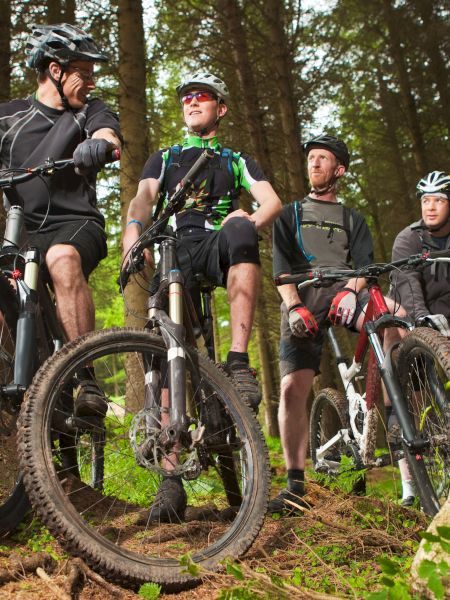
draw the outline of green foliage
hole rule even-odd
[[[149,582],[140,586],[138,593],[138,595],[147,600],[156,600],[159,598],[161,591],[161,586],[155,583]]]
[[[337,475],[330,475],[325,473],[311,472],[312,478],[333,491],[339,490],[345,493],[351,493],[360,481],[364,479],[367,469],[356,470],[353,458],[343,455],[341,457],[339,470]]]
[[[20,523],[16,531],[12,536],[12,539],[26,544],[27,548],[33,553],[40,552],[46,552],[56,560],[60,560],[65,557],[55,551],[55,540],[45,527],[40,522],[38,519],[34,518],[29,522],[24,522]]]
[[[184,572],[185,572],[194,577],[199,576],[200,570],[199,566],[192,560],[191,553],[186,553],[179,558],[180,565],[184,567]]]

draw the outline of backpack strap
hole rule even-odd
[[[303,243],[301,233],[302,213],[303,215],[302,205],[302,201],[296,200],[293,205],[294,209],[295,222],[296,226],[298,244],[300,251],[308,262],[310,262],[316,258],[314,255],[310,255],[306,253]]]
[[[181,145],[177,144],[172,146],[173,147],[168,148],[169,155],[165,167],[165,175],[170,167],[175,164],[175,165],[180,166],[178,161],[181,154],[182,149]],[[162,185],[160,190],[158,199],[157,204],[154,211],[152,219],[154,223],[158,218],[165,201],[165,194],[164,185]]]
[[[234,171],[233,166],[233,162],[235,162],[234,155],[233,151],[228,148],[222,148],[220,156],[220,168],[228,174],[230,182],[229,190],[230,196],[232,200],[232,209],[236,211],[239,207],[238,199],[239,197],[239,190],[236,184]]]

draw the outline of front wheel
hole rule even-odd
[[[341,479],[346,491],[361,495],[365,493],[365,473],[361,470],[360,457],[354,442],[348,442],[339,433],[344,430],[350,431],[350,426],[346,399],[342,393],[329,387],[320,391],[314,399],[311,410],[310,421],[310,447],[312,463],[315,470],[334,477],[342,473],[348,474],[348,486],[345,485],[345,476]],[[349,460],[348,469],[344,462],[346,456]],[[326,449],[324,448],[331,440],[335,441]]]
[[[437,513],[450,492],[450,341],[432,329],[418,328],[407,334],[400,347],[398,357],[398,371],[400,380],[416,438],[423,441],[425,445],[422,451],[412,454],[405,446],[405,451],[421,502],[424,512],[432,516]]]
[[[95,332],[69,344],[49,359],[37,374],[21,413],[20,444],[26,487],[33,505],[48,528],[65,546],[68,551],[81,556],[96,570],[113,581],[137,584],[150,580],[180,588],[197,578],[187,573],[186,560],[211,571],[227,556],[239,557],[249,548],[262,526],[269,492],[268,456],[261,431],[251,409],[244,403],[228,377],[213,363],[194,352],[186,359],[187,421],[184,435],[172,444],[167,387],[167,350],[160,337],[143,330],[114,329]],[[92,434],[100,424],[75,422],[62,408],[61,394],[77,372],[89,363],[94,370],[97,383],[108,399],[109,408],[102,425],[103,479],[97,487],[92,484]],[[171,463],[181,479],[188,499],[184,517],[175,516],[170,523],[154,522],[151,507],[162,478]],[[69,435],[76,440],[80,467],[77,474],[64,466],[60,447],[61,434],[72,428]],[[217,405],[223,418],[215,427],[209,409]],[[234,486],[231,494],[226,485],[230,480]],[[230,498],[238,502],[230,508]]]

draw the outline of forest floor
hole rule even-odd
[[[354,496],[331,490],[314,481],[308,480],[308,499],[314,507],[295,517],[267,517],[263,529],[251,549],[240,563],[234,563],[221,573],[205,574],[203,584],[196,588],[176,594],[180,600],[247,600],[255,598],[365,598],[367,593],[379,589],[383,575],[381,563],[387,563],[392,581],[398,580],[396,586],[407,588],[407,574],[420,539],[420,532],[426,529],[429,520],[417,510],[404,508],[388,497],[395,494],[396,472],[384,469],[368,473],[368,495],[364,497]],[[46,530],[31,515],[14,535],[0,539],[0,600],[54,600],[98,600],[108,598],[136,599],[143,598],[170,600],[174,595],[165,594],[152,584],[139,595],[132,591],[114,586],[97,577],[79,560],[68,557]],[[283,479],[282,460],[272,454],[274,489],[281,487]]]

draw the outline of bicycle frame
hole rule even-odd
[[[423,447],[423,440],[418,440],[414,438],[409,417],[397,377],[392,362],[392,347],[385,353],[383,346],[383,329],[390,327],[396,327],[408,330],[413,329],[414,325],[411,319],[398,317],[390,313],[381,289],[377,282],[368,282],[369,301],[366,307],[364,319],[351,365],[348,367],[339,347],[335,334],[332,327],[328,328],[327,332],[331,347],[336,359],[338,368],[344,387],[348,402],[350,425],[353,436],[361,452],[361,456],[364,466],[374,465],[381,466],[382,461],[373,459],[374,441],[370,439],[374,428],[368,416],[369,411],[374,408],[375,400],[370,394],[371,386],[367,385],[368,391],[362,395],[356,391],[353,381],[360,371],[369,346],[373,352],[376,364],[392,404],[398,416],[406,444],[412,453],[420,451]],[[318,460],[322,459],[327,450],[342,439],[347,443],[353,443],[347,430],[342,430],[316,453]],[[364,424],[362,434],[356,426],[356,418],[361,410],[364,415]]]

